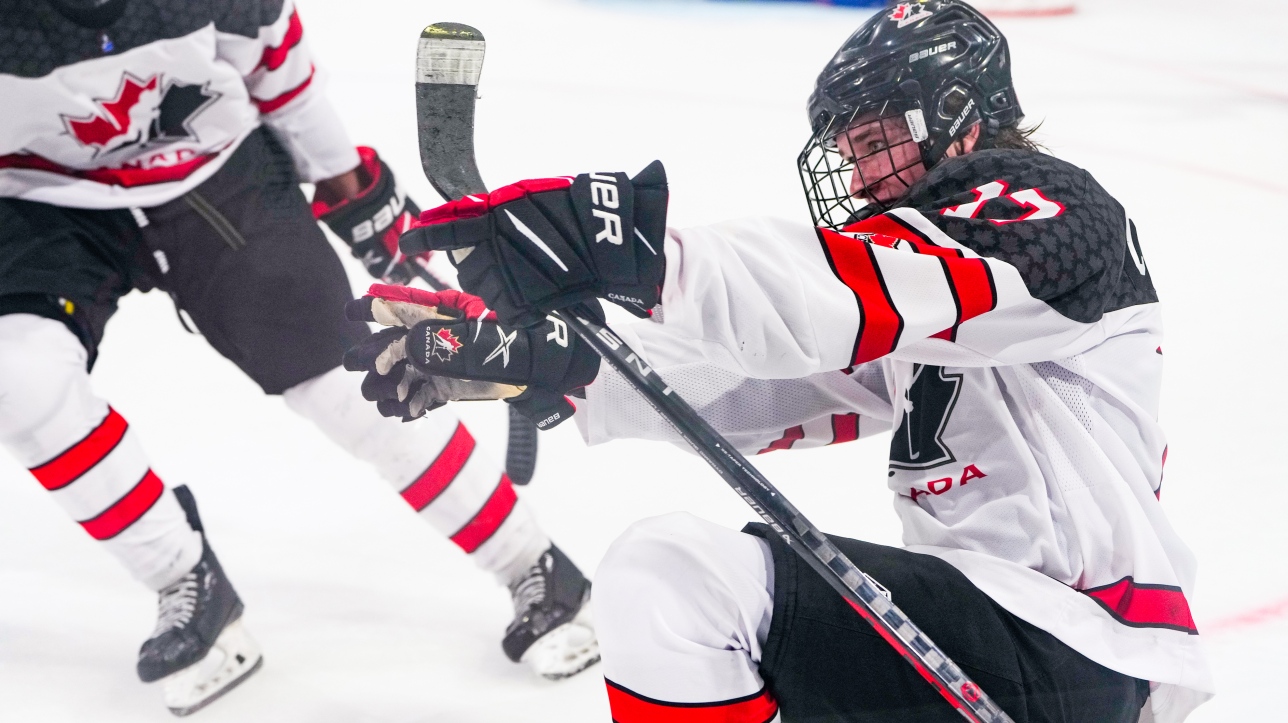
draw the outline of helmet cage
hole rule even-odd
[[[907,172],[922,165],[926,142],[917,138],[916,121],[908,117],[921,114],[920,103],[886,102],[876,111],[855,111],[845,116],[834,116],[814,133],[798,157],[798,167],[813,222],[818,227],[839,230],[863,218],[890,209],[894,198],[883,200],[867,193],[857,198],[852,190],[861,192],[885,186],[894,178],[896,188],[903,186],[898,196],[915,182]],[[852,147],[848,131],[873,124],[880,133],[878,147],[871,150]],[[894,139],[889,131],[891,120],[908,124],[909,132]],[[916,152],[895,154],[896,149],[913,144],[918,145]]]

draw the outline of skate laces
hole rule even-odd
[[[529,569],[529,573],[511,589],[516,615],[521,616],[527,611],[542,604],[546,598],[547,584],[547,572],[540,562]]]
[[[156,627],[150,637],[154,638],[169,630],[186,626],[191,620],[194,614],[197,601],[198,583],[196,571],[188,573],[178,580],[160,591],[158,603],[159,609]]]

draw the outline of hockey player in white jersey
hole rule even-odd
[[[0,119],[0,444],[29,469],[62,507],[144,584],[159,592],[158,626],[139,652],[138,673],[144,681],[166,679],[166,704],[180,715],[199,708],[256,670],[262,656],[240,622],[243,606],[206,539],[191,492],[168,488],[152,471],[140,441],[125,419],[92,391],[88,371],[118,298],[133,289],[163,289],[217,351],[354,456],[374,465],[420,516],[511,589],[517,615],[504,635],[504,653],[552,679],[572,674],[597,660],[597,644],[582,609],[590,584],[536,523],[499,464],[447,409],[416,426],[387,421],[362,399],[357,380],[338,368],[345,349],[368,334],[365,326],[343,320],[349,282],[313,216],[329,224],[378,278],[407,281],[395,241],[417,212],[373,150],[354,147],[325,96],[291,0],[15,0],[0,4],[0,91],[8,108]],[[317,184],[312,210],[298,187],[302,180]]]
[[[582,432],[592,444],[627,437],[683,442],[612,369],[543,314],[592,297],[611,301],[652,320],[619,327],[617,333],[705,418],[746,453],[845,442],[893,429],[887,480],[905,531],[903,549],[832,538],[1015,721],[1077,723],[1179,722],[1214,692],[1188,601],[1195,581],[1195,559],[1169,525],[1160,502],[1166,439],[1157,419],[1163,354],[1160,310],[1141,240],[1127,212],[1085,171],[1041,152],[1026,138],[1005,40],[995,26],[960,0],[901,2],[875,15],[848,39],[820,75],[808,107],[813,134],[798,161],[815,226],[752,218],[693,229],[665,229],[666,185],[659,163],[633,178],[607,172],[523,182],[427,211],[401,242],[402,251],[453,250],[463,284],[482,300],[407,295],[379,286],[350,307],[353,314],[391,327],[349,354],[393,396],[430,399],[573,395]],[[598,568],[595,603],[613,720],[623,723],[674,721],[954,721],[959,714],[763,524],[734,532],[682,513],[638,522],[615,542]],[[498,339],[514,338],[504,361],[492,353]],[[437,350],[441,338],[460,340],[447,355]]]

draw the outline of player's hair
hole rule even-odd
[[[1042,153],[1048,150],[1033,138],[1041,126],[1040,124],[1029,126],[1024,126],[1017,124],[1000,128],[994,138],[992,147],[1002,149],[1014,149]]]
[[[997,129],[986,147],[990,148],[1020,150],[1042,153],[1048,150],[1033,139],[1034,134],[1040,129],[1041,123],[1031,126],[1023,125],[1018,121],[1004,125]],[[944,102],[946,115],[954,116],[962,110],[966,101],[966,95],[949,95]]]

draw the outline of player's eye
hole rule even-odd
[[[869,154],[876,153],[887,149],[888,145],[884,139],[875,139],[867,142],[866,146]]]

